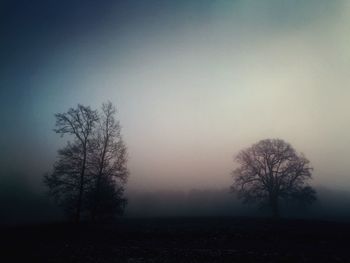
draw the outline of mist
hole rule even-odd
[[[180,190],[136,191],[127,193],[128,204],[124,213],[124,218],[130,218],[195,217],[239,217],[244,218],[257,217],[265,218],[270,216],[270,209],[267,207],[260,207],[254,204],[244,204],[227,188],[219,189],[192,189],[188,191]],[[7,190],[2,191],[0,197],[0,207],[1,211],[6,211],[1,218],[0,223],[6,225],[33,224],[65,221],[65,217],[63,213],[47,195],[44,191],[40,191],[22,183],[19,176],[11,175],[18,180],[7,181],[5,185]],[[281,207],[281,213],[283,217],[288,218],[328,220],[335,221],[343,221],[348,222],[350,219],[350,213],[348,208],[350,205],[350,191],[333,190],[324,186],[315,187],[317,192],[317,201],[311,206],[304,207],[293,205],[285,205]]]
[[[152,1],[106,1],[102,3],[71,1],[33,1],[26,3],[19,1],[5,1],[0,4],[1,15],[0,30],[0,115],[2,122],[0,141],[0,209],[8,212],[1,220],[8,222],[50,221],[61,216],[47,196],[42,181],[43,174],[51,170],[58,150],[66,141],[53,132],[55,122],[54,115],[80,103],[97,107],[108,99],[116,105],[124,139],[128,147],[130,176],[127,187],[128,206],[125,215],[130,217],[157,216],[264,216],[266,211],[241,204],[228,190],[233,181],[230,172],[238,165],[232,160],[239,151],[264,138],[282,138],[307,157],[314,168],[312,184],[318,191],[318,201],[306,212],[292,209],[285,211],[286,215],[348,220],[350,177],[348,162],[350,154],[350,105],[349,73],[350,63],[350,7],[348,1],[277,1]]]

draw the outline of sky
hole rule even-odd
[[[0,116],[1,120],[0,159],[2,182],[12,177],[33,186],[41,187],[42,174],[51,170],[58,150],[67,142],[52,131],[55,123],[54,113],[64,112],[80,103],[97,108],[108,99],[116,105],[124,139],[128,147],[130,176],[127,188],[131,191],[210,189],[228,188],[232,182],[230,172],[236,167],[233,158],[240,150],[264,138],[282,138],[310,160],[314,168],[314,184],[343,190],[350,189],[350,169],[348,164],[350,153],[350,90],[349,86],[350,52],[350,2],[345,0],[260,0],[172,1],[168,0],[130,1],[35,1],[0,1]]]

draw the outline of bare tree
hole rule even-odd
[[[94,128],[98,120],[97,112],[88,107],[82,105],[78,105],[77,108],[71,108],[65,113],[61,113],[55,114],[56,120],[56,128],[54,131],[62,136],[66,134],[72,135],[75,143],[70,143],[63,149],[59,151],[59,159],[54,166],[54,172],[50,175],[46,175],[45,182],[49,187],[52,194],[58,199],[67,205],[67,202],[75,207],[75,221],[79,222],[80,220],[83,200],[83,194],[85,190],[86,183],[87,157],[88,157],[89,145]]]
[[[58,151],[58,159],[53,168],[53,172],[44,176],[44,182],[49,188],[51,194],[62,207],[64,207],[68,215],[74,215],[76,222],[80,221],[83,211],[85,216],[89,213],[94,221],[97,217],[116,215],[122,213],[126,202],[124,195],[124,187],[127,180],[128,173],[127,164],[127,150],[121,135],[121,128],[119,122],[115,118],[116,111],[111,102],[102,105],[102,111],[98,112],[79,104],[76,109],[70,108],[67,113],[60,114],[56,114],[56,132],[62,135],[69,134],[73,136],[73,142],[68,142],[64,148]]]
[[[275,218],[279,218],[279,204],[281,200],[296,200],[303,203],[312,203],[316,198],[315,196],[316,192],[306,183],[312,176],[312,168],[309,161],[301,154],[297,154],[291,145],[280,139],[268,139],[262,140],[248,148],[241,151],[235,158],[240,166],[232,172],[234,178],[234,182],[231,189],[238,193],[238,197],[243,199],[246,202],[254,202],[267,203],[270,207]]]
[[[112,215],[116,213],[120,213],[123,209],[126,200],[123,198],[124,186],[127,180],[128,173],[127,164],[127,150],[121,135],[121,127],[119,121],[115,120],[116,108],[109,102],[103,104],[101,113],[99,117],[99,122],[92,141],[92,152],[91,156],[92,170],[90,171],[93,176],[94,185],[92,185],[91,198],[91,215],[93,220],[97,219],[96,217],[106,214]]]

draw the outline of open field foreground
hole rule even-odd
[[[161,218],[157,219],[122,219],[115,223],[96,225],[83,224],[78,226],[66,224],[58,224],[12,227],[3,228],[1,236],[1,262],[46,262],[350,262],[349,242],[350,238],[350,224],[323,221],[281,220],[277,223],[267,219],[235,218]]]

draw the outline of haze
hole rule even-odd
[[[117,106],[123,134],[129,153],[130,179],[127,188],[129,192],[139,191],[207,189],[221,189],[229,187],[232,181],[230,172],[235,166],[232,158],[239,150],[265,138],[281,138],[292,144],[298,152],[303,152],[315,168],[313,185],[345,190],[349,189],[350,124],[349,83],[350,53],[350,6],[348,1],[313,0],[309,1],[286,0],[252,1],[106,1],[102,3],[70,1],[38,1],[19,3],[3,2],[0,6],[1,13],[0,110],[2,123],[0,140],[1,144],[0,158],[3,182],[11,178],[41,189],[42,174],[51,169],[57,150],[66,141],[54,133],[54,113],[63,112],[79,103],[98,107],[103,102],[109,100]]]

